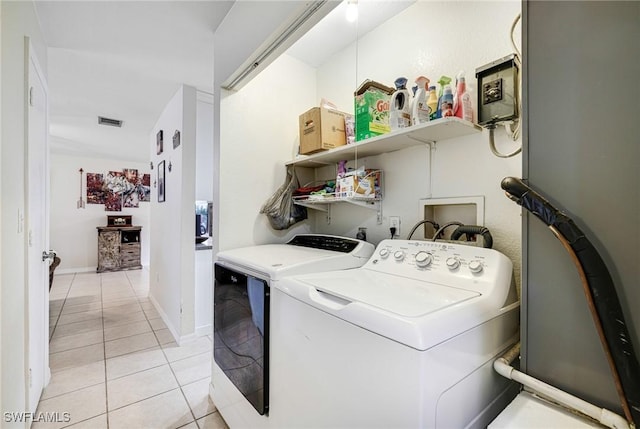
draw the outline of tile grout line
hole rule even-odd
[[[172,374],[175,380],[179,390],[193,418],[192,422],[199,428],[195,414],[183,390],[183,387],[180,383],[165,351],[161,344],[155,329],[154,330],[152,326],[152,331],[165,358],[167,362],[168,367]],[[145,311],[143,311],[145,318],[149,324],[149,319]],[[185,426],[192,423],[188,422]]]
[[[58,325],[58,322],[62,314],[62,312],[66,303],[66,301],[71,290],[72,285],[75,280],[77,273],[74,273],[66,293],[62,304],[54,325],[54,327],[50,334],[49,339],[50,342],[52,338]],[[51,301],[49,299],[49,307]]]
[[[105,397],[105,412],[106,428],[109,429],[109,412],[108,387],[107,363],[106,350],[106,345],[104,329],[105,329],[104,318],[104,313],[103,290],[103,277],[102,272],[99,276],[100,284],[100,301],[102,313],[101,322],[102,320],[103,346],[104,367]]]
[[[70,392],[68,392],[48,398],[45,400],[52,399],[58,397],[84,389],[96,386],[102,383],[97,383],[92,385],[83,387]],[[96,416],[91,416],[85,419],[75,422],[74,422],[70,425],[62,426],[61,429],[66,428],[79,423],[84,422],[91,419],[99,416],[103,414],[100,414]],[[69,288],[68,293],[70,293],[72,286],[73,288],[73,283],[75,280],[76,275],[77,277],[77,273],[74,273],[74,278],[73,278]],[[61,313],[59,314],[62,314],[62,310],[64,307],[64,303],[62,308],[61,309]],[[76,322],[79,323],[85,322],[87,321],[82,321],[80,322]],[[95,343],[97,344],[93,344],[91,345],[96,345],[100,343]],[[105,367],[105,375],[106,373],[106,365]],[[66,302],[66,297],[65,299],[65,304]],[[55,353],[59,353],[61,352],[57,352]]]
[[[173,362],[169,362],[168,356],[159,340],[157,332],[158,330],[151,328],[157,343],[157,346],[161,350],[166,361],[164,364],[154,367],[145,369],[110,380],[108,378],[106,368],[107,357],[106,356],[106,341],[104,317],[102,319],[102,333],[103,355],[103,362],[105,373],[104,379],[105,385],[105,401],[106,409],[104,414],[107,421],[107,428],[109,428],[109,412],[114,410],[109,410],[108,389],[109,382],[128,376],[162,366],[167,364],[176,382],[178,388],[189,409],[193,420],[185,424],[188,425],[194,422],[198,428],[199,426],[195,414],[187,398],[184,390],[177,378],[176,374],[171,365],[173,363],[188,359],[206,353],[211,353],[209,352],[197,353],[193,355],[184,357],[180,359],[177,359]],[[100,308],[102,312],[104,309],[104,303],[103,299],[104,295],[104,288],[103,277],[101,274],[99,279],[100,285]],[[118,410],[125,407],[169,392],[175,390],[174,388],[131,403],[117,408]],[[75,424],[89,420],[98,417],[102,416],[102,413],[73,423]],[[150,325],[150,319],[148,314],[143,310],[144,320]],[[136,295],[136,301],[141,305],[141,301],[144,297]],[[67,293],[67,297],[72,292],[71,288],[74,287],[73,280]],[[185,385],[186,386],[204,379],[204,377],[197,380],[193,380]],[[117,356],[120,357],[139,352],[140,351],[136,351]],[[217,411],[212,411],[212,412],[204,414],[201,418],[204,418]],[[131,280],[127,275],[126,277],[129,282],[130,287],[132,287]],[[93,387],[100,383],[90,385],[83,388]],[[64,394],[61,394],[46,399],[52,399]],[[72,349],[64,350],[62,352],[75,349],[73,347]],[[145,350],[154,348],[155,346],[153,346]],[[80,321],[79,323],[84,322],[88,322],[86,321]],[[138,335],[137,333],[130,336]],[[60,313],[62,315],[62,307]]]

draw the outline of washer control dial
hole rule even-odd
[[[382,259],[386,259],[389,255],[389,250],[385,248],[384,248],[379,251],[379,254]]]
[[[473,260],[469,262],[469,270],[473,273],[480,273],[483,271],[483,267],[482,263],[478,260]]]
[[[403,260],[405,256],[405,252],[402,250],[397,250],[396,252],[395,250],[393,257],[394,255],[395,260],[400,261],[402,261]]]
[[[457,269],[460,265],[460,260],[456,257],[450,257],[446,259],[446,263],[447,267],[451,270],[453,270]]]
[[[425,267],[429,266],[432,262],[433,260],[433,256],[429,253],[425,251],[419,251],[415,256],[415,262],[418,267]]]

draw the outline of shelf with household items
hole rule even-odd
[[[474,123],[455,117],[447,117],[430,121],[426,123],[405,128],[347,145],[309,155],[302,155],[288,162],[286,164],[303,167],[320,167],[343,160],[367,157],[395,151],[414,146],[433,143],[440,141],[474,134],[482,132],[482,128]]]
[[[342,180],[349,182],[345,187],[340,187],[341,178],[336,179],[335,190],[332,192],[319,191],[319,193],[313,192],[303,195],[293,195],[294,204],[323,212],[326,214],[327,225],[331,223],[331,205],[336,204],[351,204],[371,210],[375,210],[377,214],[377,223],[382,224],[382,188],[383,182],[381,170],[365,170],[368,172],[362,177],[353,174],[345,176]],[[319,181],[325,184],[332,181]],[[369,181],[363,180],[369,178]]]
[[[339,203],[350,204],[377,211],[377,220],[380,225],[382,222],[382,198],[364,198],[358,197],[340,198],[333,196],[328,197],[318,198],[294,197],[294,204],[306,207],[315,210],[321,211],[326,213],[327,224],[331,224],[331,205]]]

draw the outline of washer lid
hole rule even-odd
[[[499,315],[500,311],[480,293],[454,287],[359,268],[352,270],[308,274],[284,278],[274,286],[278,291],[271,299],[279,299],[279,291],[311,307],[329,314],[372,332],[420,351],[426,350],[487,321]]]
[[[479,293],[432,283],[380,273],[373,273],[366,270],[357,270],[341,273],[334,273],[330,276],[317,275],[312,279],[301,280],[317,290],[340,298],[350,302],[357,302],[395,314],[399,316],[413,318],[427,315],[481,295]]]

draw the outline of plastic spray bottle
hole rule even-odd
[[[454,97],[454,106],[453,108],[455,116],[473,123],[473,110],[471,96],[466,87],[464,72],[460,72],[457,77],[456,93]]]
[[[437,96],[436,91],[436,87],[434,86],[430,86],[429,89],[429,97],[427,101],[427,105],[429,110],[429,116],[430,120],[433,120],[437,118],[438,97]]]
[[[451,80],[452,80],[450,77],[446,76],[441,76],[441,77],[438,81],[438,82],[440,86],[440,90],[438,96],[437,118],[439,118],[443,117],[442,112],[441,106],[444,89],[446,85],[450,84]]]
[[[429,108],[427,103],[428,97],[428,89],[429,79],[423,76],[421,76],[416,79],[417,89],[415,92],[411,112],[411,121],[412,125],[416,125],[427,122],[430,120]]]
[[[411,125],[410,106],[410,93],[406,88],[407,78],[401,77],[395,80],[396,91],[392,94],[390,102],[390,114],[389,119],[391,130],[394,130],[407,127]]]
[[[450,85],[445,85],[444,91],[443,95],[441,99],[441,117],[454,117],[454,111],[453,106],[454,100],[451,87]]]

